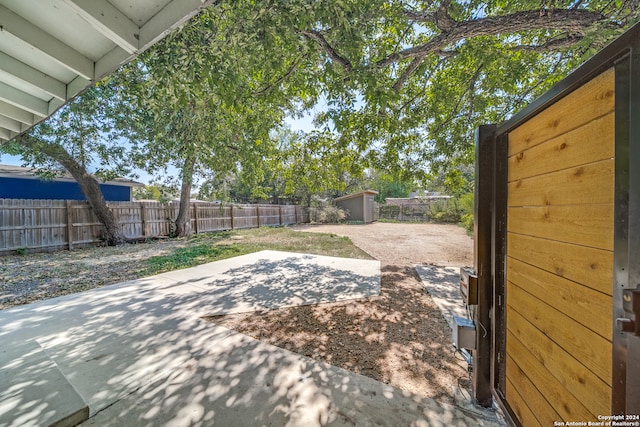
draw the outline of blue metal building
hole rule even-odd
[[[44,180],[35,175],[35,171],[29,168],[5,165],[0,165],[0,199],[38,199],[61,200],[86,200],[74,178],[64,176],[49,180]],[[132,201],[132,187],[144,185],[126,178],[118,178],[99,184],[106,201]]]

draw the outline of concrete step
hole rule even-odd
[[[16,343],[3,343],[3,348],[0,353],[0,427],[10,427],[49,426],[64,427],[77,425],[89,418],[89,407],[60,370],[57,365],[40,346],[34,339],[28,342]]]

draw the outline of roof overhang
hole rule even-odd
[[[208,0],[0,0],[0,143],[11,139],[48,117],[80,92],[138,55],[214,1]]]
[[[366,190],[339,197],[334,199],[334,202],[339,201],[360,197],[367,195],[374,195],[374,196],[378,194],[378,192],[373,190]]]

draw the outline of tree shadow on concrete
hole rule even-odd
[[[355,268],[344,268],[330,263],[338,258],[305,255],[289,255],[283,252],[264,251],[277,254],[281,258],[265,257],[256,258],[247,256],[252,261],[221,271],[211,271],[206,265],[193,268],[198,273],[186,280],[178,280],[177,285],[188,285],[192,287],[187,291],[193,298],[181,302],[182,309],[209,315],[235,313],[330,302],[374,296],[380,293],[380,283],[379,262],[368,260],[350,260],[351,264],[356,264]],[[166,278],[179,278],[181,273],[175,272],[173,276],[169,274],[160,275]]]
[[[455,355],[451,340],[451,331],[441,313],[426,294],[413,269],[409,267],[385,266],[382,271],[381,290],[380,296],[360,300],[313,306],[302,306],[262,312],[211,317],[206,319],[263,341],[348,370],[417,394],[444,402],[453,402],[454,387],[468,387],[468,375],[465,364]]]
[[[86,293],[61,297],[0,312],[0,338],[3,350],[0,354],[0,425],[48,425],[67,417],[82,414],[91,416],[86,423],[96,425],[335,425],[418,425],[433,420],[446,425],[466,425],[474,421],[458,410],[323,363],[267,344],[203,320],[197,316],[215,307],[230,310],[276,301],[287,304],[309,285],[292,279],[290,286],[245,293],[243,299],[232,293],[246,281],[280,268],[264,260],[231,273],[233,284],[222,285],[202,276],[199,280],[180,281],[161,276],[95,289]],[[385,339],[388,328],[420,330],[420,324],[408,315],[412,302],[399,307],[386,306],[384,294],[379,300],[379,310],[363,326],[382,335],[379,341],[371,343],[372,347],[391,352],[399,343]],[[325,271],[321,268],[312,273],[346,282],[347,271]],[[317,318],[318,327],[340,327],[330,316]],[[419,343],[425,351],[445,345],[436,341]],[[230,292],[229,301],[221,302],[220,285]],[[313,291],[308,301],[322,300],[327,295]],[[362,340],[370,339],[371,333],[352,334]],[[301,277],[308,273],[304,265],[298,269]],[[435,317],[424,314],[422,321],[433,321]],[[388,271],[389,275],[409,273]],[[339,288],[334,293],[350,290]],[[437,378],[436,370],[429,375]]]

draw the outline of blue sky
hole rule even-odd
[[[289,125],[292,130],[296,130],[308,132],[314,129],[314,126],[312,122],[316,111],[311,111],[300,118],[287,117],[284,122]],[[19,156],[12,156],[5,154],[0,154],[0,164],[21,166],[23,163]],[[154,178],[152,176],[143,171],[139,170],[135,172],[140,176],[135,180],[147,184]]]

